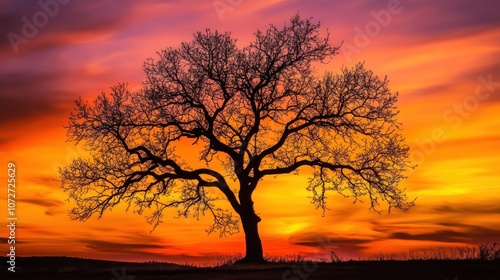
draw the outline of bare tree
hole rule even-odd
[[[101,217],[105,211],[123,201],[140,213],[149,210],[148,221],[155,227],[162,221],[164,209],[176,207],[180,216],[212,214],[214,221],[208,232],[218,231],[222,236],[238,232],[240,220],[245,234],[246,254],[242,261],[261,262],[265,259],[257,227],[261,219],[255,212],[252,195],[263,177],[303,171],[312,175],[307,188],[312,194],[312,203],[325,212],[328,190],[356,199],[369,198],[371,209],[378,211],[381,202],[406,211],[413,204],[398,186],[408,166],[408,148],[404,143],[396,117],[397,94],[389,91],[387,78],[380,79],[360,64],[352,69],[342,69],[340,74],[326,73],[319,76],[312,63],[325,63],[337,53],[338,48],[330,45],[328,33],[321,35],[320,24],[296,15],[281,28],[271,25],[265,32],[257,31],[253,42],[240,49],[230,34],[209,31],[195,33],[193,42],[182,43],[179,48],[168,48],[158,53],[159,58],[148,60],[144,66],[146,79],[140,92],[129,92],[124,84],[113,87],[110,95],[102,94],[91,104],[77,99],[75,112],[71,115],[68,128],[68,139],[86,145],[91,156],[78,159],[60,170],[62,186],[77,206],[69,212],[72,219],[85,220],[96,214]],[[175,148],[189,140],[195,147],[200,147],[199,159],[182,159]],[[237,215],[221,206],[219,199],[228,201]],[[294,186],[275,186],[284,190]]]

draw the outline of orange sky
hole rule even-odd
[[[443,1],[302,1],[294,0],[254,1],[131,1],[100,1],[72,1],[59,7],[32,37],[18,45],[4,35],[0,45],[0,167],[0,181],[7,185],[7,162],[14,162],[17,166],[18,255],[61,255],[122,260],[162,260],[182,262],[203,261],[218,255],[244,252],[243,233],[220,239],[217,234],[207,236],[205,231],[211,220],[168,219],[152,233],[144,218],[119,207],[107,212],[101,220],[93,218],[84,223],[68,220],[67,213],[70,207],[58,181],[57,167],[70,163],[81,151],[65,140],[65,126],[74,100],[79,96],[90,98],[120,82],[129,82],[132,89],[139,87],[143,78],[142,63],[161,49],[191,39],[193,32],[207,28],[231,31],[241,45],[249,42],[256,28],[265,29],[269,23],[281,25],[299,10],[304,17],[312,16],[331,32],[333,45],[344,41],[342,52],[324,68],[336,71],[343,65],[350,66],[360,61],[379,75],[388,75],[391,89],[400,93],[399,108],[405,136],[411,148],[411,159],[420,165],[402,185],[410,197],[417,197],[416,206],[406,213],[397,211],[379,214],[368,210],[369,206],[332,194],[329,199],[330,209],[323,218],[307,198],[307,172],[263,181],[254,195],[256,211],[261,215],[260,231],[265,253],[269,255],[307,254],[312,255],[323,254],[317,239],[329,240],[327,245],[347,258],[383,252],[396,252],[435,246],[461,246],[500,239],[500,164],[500,120],[497,116],[500,109],[500,20],[496,1]],[[30,4],[14,0],[0,1],[2,35],[13,33],[23,37],[23,16],[32,21],[34,14],[44,10],[34,1]],[[6,191],[4,186],[0,195],[0,219],[7,221]],[[8,233],[3,227],[1,250],[7,252],[6,237]],[[224,5],[228,10],[218,10],[213,4]]]

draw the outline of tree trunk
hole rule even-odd
[[[243,211],[240,215],[242,223],[245,236],[245,240],[246,250],[245,257],[236,263],[261,263],[265,262],[263,256],[263,250],[261,240],[258,231],[258,224],[261,219],[254,213],[253,207],[247,211]]]
[[[258,224],[261,220],[259,216],[255,213],[253,205],[254,204],[251,197],[253,189],[248,187],[250,185],[243,182],[241,186],[239,195],[241,206],[238,212],[240,216],[245,236],[245,244],[246,248],[245,257],[242,259],[237,261],[236,264],[241,263],[264,263],[262,243],[258,231]]]

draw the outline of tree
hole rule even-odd
[[[87,147],[91,156],[77,159],[60,170],[62,186],[76,205],[70,212],[71,219],[86,220],[96,213],[100,218],[105,211],[124,201],[141,215],[145,209],[151,212],[147,218],[154,228],[162,222],[164,210],[175,206],[180,216],[212,214],[214,222],[207,232],[218,231],[221,236],[238,232],[240,220],[245,234],[246,254],[242,261],[264,262],[258,227],[261,218],[255,213],[252,195],[263,178],[302,171],[310,172],[311,176],[307,189],[312,192],[312,201],[316,207],[325,211],[328,190],[356,199],[369,198],[370,208],[378,211],[381,201],[390,207],[406,210],[414,204],[397,185],[404,177],[404,171],[409,167],[408,150],[400,133],[396,107],[397,95],[389,90],[387,78],[380,79],[360,64],[351,69],[342,68],[340,75],[328,72],[319,76],[312,63],[326,63],[339,49],[330,45],[328,32],[321,34],[320,24],[296,15],[281,28],[271,25],[265,32],[256,31],[254,41],[240,49],[230,34],[208,31],[195,33],[193,41],[183,43],[177,48],[168,48],[158,53],[158,59],[148,59],[144,66],[146,78],[140,91],[130,92],[125,83],[114,86],[110,95],[100,94],[92,104],[79,99],[69,121],[68,138]],[[175,147],[190,140],[194,147],[199,147],[199,160],[181,158]],[[218,202],[222,198],[227,201],[235,212],[229,211]]]

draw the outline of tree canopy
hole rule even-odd
[[[320,24],[296,15],[282,27],[271,25],[266,31],[257,31],[252,42],[241,48],[231,34],[208,30],[195,33],[192,41],[160,51],[156,58],[147,60],[144,65],[146,77],[141,89],[131,93],[125,83],[112,87],[110,94],[101,94],[92,103],[77,99],[75,111],[69,118],[68,138],[86,146],[91,156],[77,159],[60,171],[63,188],[77,205],[69,214],[74,219],[85,220],[95,214],[99,216],[119,203],[126,203],[140,213],[151,210],[148,220],[155,227],[162,221],[164,209],[176,207],[180,216],[212,214],[214,221],[208,232],[218,231],[222,235],[238,232],[240,220],[244,229],[247,248],[246,260],[262,261],[262,248],[257,228],[260,218],[254,211],[252,194],[264,177],[300,172],[312,175],[307,188],[312,194],[312,201],[318,209],[327,210],[327,194],[331,191],[356,200],[367,198],[371,209],[378,211],[383,202],[390,208],[406,210],[414,204],[398,186],[410,164],[400,125],[397,121],[397,93],[389,90],[387,78],[380,78],[360,64],[352,68],[342,68],[339,73],[330,72],[320,73],[314,67],[314,63],[328,63],[339,49],[329,44],[329,32],[322,32]],[[187,141],[200,149],[199,158],[184,158],[178,155],[180,144]],[[226,209],[215,202],[221,198],[227,200],[233,209]],[[300,186],[275,185],[284,189]],[[204,167],[196,167],[199,161],[205,162]]]

